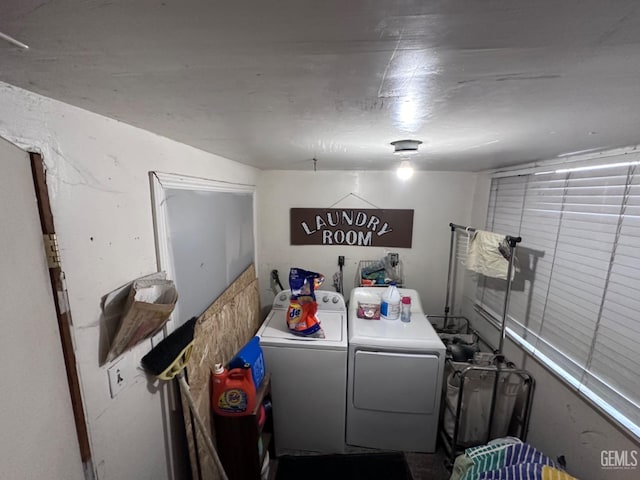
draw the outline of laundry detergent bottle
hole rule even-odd
[[[380,314],[383,319],[392,320],[396,320],[399,318],[401,309],[401,296],[395,282],[392,282],[382,295],[381,300]]]
[[[250,368],[235,368],[227,370],[220,364],[216,364],[212,377],[212,408],[216,414],[224,416],[237,416],[250,414],[254,410],[256,402],[256,389],[254,385]]]

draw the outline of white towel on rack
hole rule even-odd
[[[469,242],[468,254],[465,265],[467,269],[487,276],[506,280],[508,272],[509,260],[501,253],[504,252],[510,255],[511,249],[504,235],[494,233],[480,230],[476,230],[472,235]],[[512,280],[515,273],[515,267],[512,276]]]

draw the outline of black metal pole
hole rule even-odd
[[[447,283],[446,292],[446,296],[444,312],[444,319],[443,328],[446,330],[448,327],[448,315],[450,310],[449,303],[450,299],[451,281],[453,268],[454,256],[455,231],[455,227],[451,223],[450,225],[451,229],[450,244],[449,258]]]
[[[505,298],[502,315],[501,330],[501,335],[499,345],[498,353],[502,355],[503,353],[503,347],[506,330],[506,323],[508,312],[512,282],[512,275],[516,253],[516,243],[520,241],[520,237],[515,238],[513,237],[507,237],[511,248],[507,274],[507,282],[505,294]]]

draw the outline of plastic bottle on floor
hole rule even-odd
[[[251,373],[250,368],[235,368],[227,371],[221,364],[216,364],[212,380],[212,408],[217,415],[228,416],[247,415],[251,413],[255,407],[256,397],[256,392]]]
[[[382,295],[380,313],[382,318],[389,320],[396,320],[400,317],[401,303],[401,296],[396,286],[396,282],[392,282]]]

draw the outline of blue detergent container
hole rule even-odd
[[[250,368],[253,381],[257,390],[260,386],[265,374],[264,356],[259,341],[259,337],[254,336],[248,343],[244,345],[229,363],[229,369],[238,368]]]

